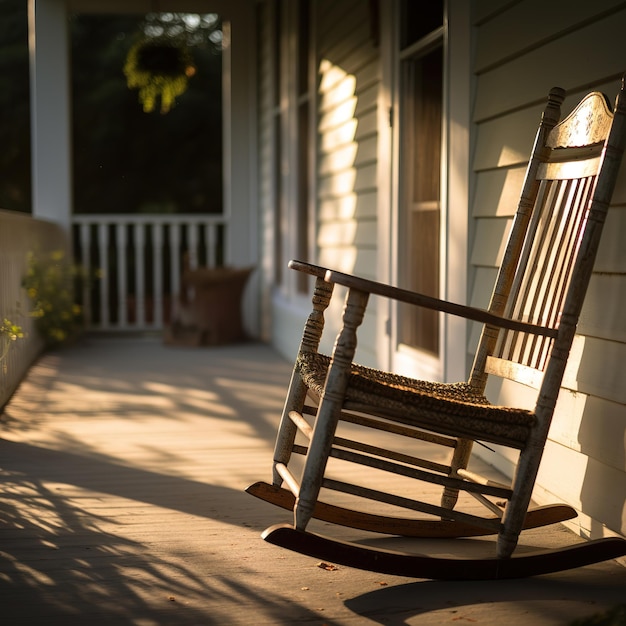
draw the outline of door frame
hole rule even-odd
[[[446,0],[444,15],[444,68],[441,189],[440,292],[442,298],[464,304],[467,300],[470,187],[471,29],[471,4],[464,0]],[[381,280],[398,285],[399,265],[399,138],[400,134],[398,37],[399,5],[397,1],[382,4],[381,25],[381,60],[383,81],[381,91],[381,115],[388,114],[387,128],[381,134],[380,169],[385,172],[387,182],[379,181],[381,213],[379,239]],[[440,357],[436,358],[414,348],[398,345],[397,303],[390,302],[378,305],[380,366],[415,377],[444,381],[465,380],[468,374],[468,326],[465,320],[451,316],[440,316]]]

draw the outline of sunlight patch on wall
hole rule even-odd
[[[335,106],[327,113],[322,116],[320,120],[319,127],[321,131],[325,130],[327,128],[333,128],[347,121],[352,119],[356,110],[357,101],[357,97],[353,97]]]
[[[320,220],[317,240],[320,263],[348,272],[353,272],[358,252],[355,242],[358,222],[355,218],[357,212],[358,196],[355,190],[358,170],[355,166],[360,145],[355,140],[358,124],[356,114],[358,99],[356,95],[356,77],[324,58],[319,65],[320,79],[320,107],[323,112],[318,127],[320,152],[318,165],[319,181]]]
[[[356,143],[352,142],[331,152],[322,158],[320,164],[320,173],[332,172],[343,169],[345,167],[354,164],[358,147]]]
[[[325,267],[331,267],[339,271],[346,273],[352,273],[356,264],[357,250],[353,245],[347,248],[342,248],[324,249],[320,254],[320,264]]]
[[[350,168],[338,173],[334,173],[328,178],[322,181],[320,185],[321,190],[324,195],[331,194],[334,196],[339,196],[352,193],[354,192],[357,173],[356,169]]]
[[[324,221],[332,219],[336,217],[342,220],[345,220],[354,218],[356,214],[357,202],[357,194],[353,192],[339,198],[329,199],[322,202],[320,206],[320,219]]]
[[[349,220],[349,221],[333,224],[325,224],[320,228],[319,237],[319,242],[322,247],[344,246],[350,245],[354,242],[357,226],[356,220]]]
[[[510,166],[517,163],[522,163],[528,159],[528,155],[520,151],[507,146],[503,146],[500,152],[497,167],[505,167]]]
[[[358,124],[357,120],[353,118],[347,121],[343,121],[339,127],[326,130],[321,134],[320,149],[323,153],[330,151],[337,146],[352,142],[355,136]]]
[[[347,85],[352,81],[352,89],[349,95],[354,94],[356,81],[355,77],[348,74],[340,67],[334,64],[330,60],[324,59],[320,63],[319,71],[322,77],[320,83],[320,92],[326,94],[330,92],[339,85]]]

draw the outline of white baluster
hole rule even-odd
[[[101,274],[99,283],[100,291],[100,319],[101,327],[105,329],[109,327],[110,322],[109,309],[109,268],[108,239],[108,223],[101,223],[97,225],[98,235],[98,257]]]
[[[189,266],[192,270],[198,267],[198,255],[199,233],[199,228],[198,224],[189,223],[187,226],[188,234],[188,243],[189,251],[188,249]]]
[[[89,326],[93,323],[91,305],[91,296],[90,285],[92,277],[90,239],[90,224],[86,223],[82,223],[79,227],[79,234],[80,256],[82,260],[82,270],[84,274],[82,282],[82,297],[84,321],[85,325]]]
[[[118,325],[122,328],[126,327],[128,321],[127,314],[128,309],[127,304],[127,297],[128,293],[127,284],[127,259],[126,255],[127,239],[127,228],[126,224],[116,224],[116,231],[117,265],[118,268],[117,283],[118,309]]]
[[[163,229],[164,227],[162,223],[152,225],[153,277],[153,325],[157,328],[162,328],[163,322]]]
[[[174,304],[179,294],[180,288],[181,263],[180,254],[180,244],[181,240],[179,223],[172,223],[170,226],[170,261],[171,283],[172,308],[170,312],[172,317],[175,313]]]
[[[110,296],[117,295],[116,328],[129,330],[146,328],[146,269],[145,258],[148,233],[147,218],[156,222],[151,228],[154,267],[151,278],[154,282],[154,315],[150,328],[160,328],[164,321],[163,301],[165,296],[164,276],[166,269],[163,264],[165,246],[169,246],[171,251],[169,265],[171,276],[172,313],[174,313],[175,299],[180,293],[182,246],[184,241],[190,267],[195,269],[204,259],[200,257],[200,242],[205,241],[207,254],[206,263],[212,267],[218,264],[220,247],[227,244],[220,235],[220,228],[227,229],[227,220],[216,220],[211,217],[204,220],[192,216],[186,221],[184,216],[122,216],[118,219],[109,215],[78,217],[73,222],[79,230],[77,242],[86,276],[92,280],[98,271],[101,275],[96,282],[100,301],[99,312],[93,309],[93,292],[87,280],[83,286],[83,304],[86,325],[93,325],[94,319],[99,317],[99,326],[104,330],[112,328]],[[129,245],[134,249],[134,274],[136,306],[134,323],[130,323],[128,302],[130,285],[133,279],[129,274]],[[229,261],[228,250],[222,249],[224,263]],[[112,267],[117,267],[118,275],[111,276]],[[169,236],[166,242],[164,228],[169,227]],[[111,236],[115,237],[115,250],[111,250],[112,245]],[[133,233],[127,233],[130,226]],[[204,229],[204,237],[200,229]]]
[[[217,264],[217,226],[213,223],[205,223],[205,230],[207,253],[207,266],[211,267],[215,267]]]
[[[134,229],[135,275],[136,325],[139,329],[145,326],[145,266],[144,259],[145,237],[145,224],[136,223]]]
[[[230,246],[230,238],[228,235],[228,223],[225,221],[220,224],[215,224],[216,231],[221,225],[222,262],[224,265],[228,265],[232,262],[232,258]]]

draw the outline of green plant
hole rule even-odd
[[[9,340],[14,341],[19,338],[23,338],[24,335],[21,326],[15,324],[8,319],[4,318],[0,327],[0,334]]]
[[[15,324],[5,317],[0,324],[0,362],[4,361],[12,342],[24,336],[23,330],[20,326]]]
[[[74,301],[74,285],[76,280],[80,275],[79,269],[73,264],[67,261],[64,251],[57,250],[43,257],[39,257],[33,253],[29,253],[27,271],[23,281],[23,285],[32,304],[31,316],[35,318],[35,326],[49,346],[60,344],[77,334],[81,328],[83,319],[82,308]]]

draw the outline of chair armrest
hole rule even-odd
[[[423,294],[392,286],[303,262],[293,260],[288,263],[291,269],[311,274],[319,278],[323,276],[326,282],[338,284],[370,294],[377,295],[410,304],[438,311],[501,328],[523,332],[555,338],[558,332],[556,329],[514,320],[497,315],[483,309],[458,304]]]
[[[325,278],[326,272],[330,270],[328,268],[297,260],[290,260],[288,264],[288,268],[298,271],[314,276],[318,278]]]

